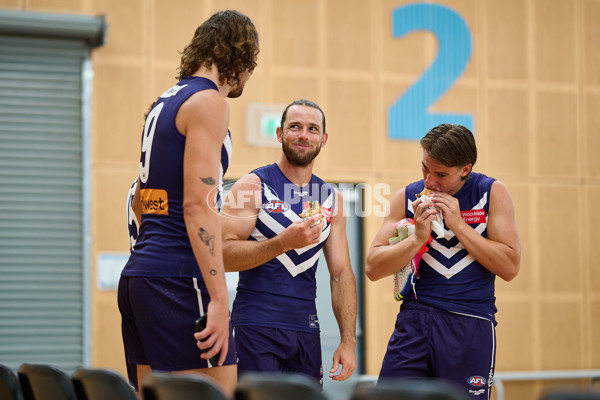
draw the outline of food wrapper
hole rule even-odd
[[[438,209],[439,213],[438,212],[436,220],[432,221],[432,231],[436,234],[436,238],[439,239],[444,237],[444,228],[443,215],[442,211]],[[418,197],[424,202],[429,202],[430,200],[429,196],[425,194],[423,194]]]

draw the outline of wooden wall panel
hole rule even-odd
[[[472,36],[472,54],[465,71],[440,99],[431,105],[430,111],[472,114],[480,156],[474,169],[502,180],[511,191],[523,246],[521,273],[513,282],[497,281],[498,315],[498,370],[600,368],[600,348],[598,344],[600,300],[600,274],[595,263],[596,205],[600,190],[600,52],[600,0],[437,0],[426,4],[440,4],[455,10],[465,21]],[[279,149],[254,147],[246,142],[246,108],[253,102],[284,104],[298,98],[309,98],[324,107],[331,136],[318,161],[316,172],[326,180],[390,185],[391,192],[420,177],[421,149],[416,141],[391,140],[388,136],[387,115],[390,105],[426,71],[436,57],[439,44],[431,32],[415,31],[400,39],[392,36],[392,11],[414,1],[404,0],[222,0],[126,0],[0,0],[0,7],[26,10],[103,14],[107,15],[108,33],[106,44],[93,52],[94,84],[92,117],[93,261],[99,251],[125,251],[127,244],[118,204],[123,204],[128,185],[137,172],[140,130],[144,113],[152,101],[176,80],[179,52],[188,43],[196,27],[218,8],[237,8],[251,16],[259,31],[261,44],[259,63],[241,98],[230,100],[234,153],[228,178],[236,179],[254,167],[276,161]],[[374,283],[365,281],[366,373],[377,375],[399,305],[391,297],[391,278]],[[111,358],[104,352],[120,348],[119,328],[116,293],[94,291],[92,322],[94,365],[126,371],[118,349]],[[516,383],[507,386],[507,394],[530,397],[538,394],[543,385]],[[381,222],[381,216],[371,215],[364,220],[365,253]],[[106,204],[115,206],[114,212],[103,209]],[[116,175],[118,185],[108,177]]]

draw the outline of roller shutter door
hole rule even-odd
[[[87,114],[86,70],[89,66],[90,43],[77,38],[36,34],[28,35],[0,32],[0,361],[15,370],[24,362],[51,363],[71,372],[78,366],[89,364],[89,242],[89,190]]]

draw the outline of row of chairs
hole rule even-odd
[[[118,374],[109,370],[80,368],[71,376],[56,366],[45,364],[37,364],[23,363],[16,374],[6,365],[0,364],[0,399],[5,400],[85,400],[104,399],[127,400],[138,400],[136,393],[130,385]]]
[[[120,374],[108,369],[80,368],[71,376],[58,367],[47,364],[22,364],[16,374],[8,367],[0,363],[0,400],[139,400],[133,388]],[[327,400],[317,387],[315,382],[306,376],[291,374],[280,375],[264,374],[245,374],[236,387],[235,400]],[[159,373],[153,373],[148,376],[143,385],[143,396],[145,400],[230,400],[211,378],[200,375],[190,375]]]
[[[109,369],[78,368],[72,376],[55,366],[46,364],[36,364],[24,363],[19,369],[17,375],[5,365],[0,364],[0,400],[139,400],[138,396],[131,385],[119,374]],[[210,378],[198,375],[175,375],[165,374],[151,374],[145,382],[143,387],[145,400],[189,400],[193,399],[220,400],[228,400],[224,393]]]
[[[139,400],[137,395],[127,381],[118,373],[105,369],[80,368],[71,376],[57,367],[46,364],[23,364],[16,374],[8,367],[0,363],[0,400]],[[327,400],[314,381],[305,376],[296,374],[255,374],[244,374],[236,387],[235,400]],[[447,382],[436,380],[388,381],[378,385],[371,383],[358,384],[352,394],[350,400],[458,400],[465,399],[463,392]],[[230,400],[210,378],[199,375],[187,375],[160,373],[154,373],[148,376],[143,386],[144,400]],[[567,391],[554,391],[542,396],[541,400],[600,400],[600,394]]]
[[[124,377],[113,371],[105,369],[78,368],[72,376],[52,365],[24,363],[19,369],[17,375],[5,365],[0,364],[0,400],[139,400],[137,395]],[[242,376],[236,387],[235,400],[328,400],[314,380],[306,376],[297,374],[272,374],[248,373]],[[230,400],[210,378],[199,375],[189,375],[158,373],[152,373],[145,381],[143,387],[144,400]],[[404,385],[375,385],[371,383],[358,384],[352,395],[351,400],[460,400],[465,398],[456,388],[444,382],[427,380],[429,381],[413,381]]]

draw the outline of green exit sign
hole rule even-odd
[[[247,108],[246,123],[246,140],[251,146],[260,147],[281,147],[281,143],[277,140],[276,130],[280,123],[282,115],[286,105],[282,104],[251,103]]]
[[[280,123],[281,114],[268,113],[261,114],[261,135],[265,137],[272,138],[276,138],[276,130]]]

